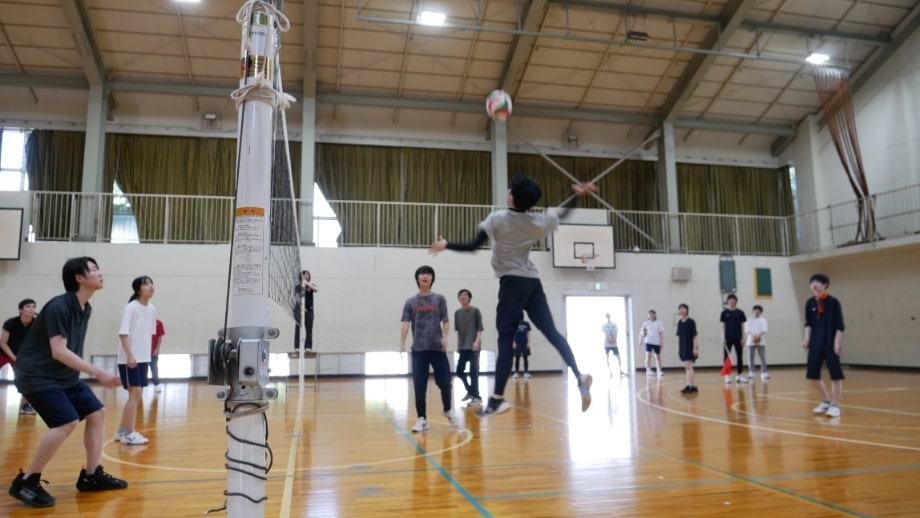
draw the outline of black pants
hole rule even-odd
[[[728,339],[724,350],[723,351],[723,363],[734,346],[736,357],[735,367],[739,376],[743,374],[743,347],[740,339]]]
[[[479,391],[479,363],[480,351],[464,350],[459,350],[459,357],[456,369],[456,374],[462,382],[467,392],[474,397],[481,397]],[[470,380],[468,381],[466,375],[466,366],[468,362],[470,369]]]
[[[494,394],[502,396],[512,368],[514,335],[525,310],[533,325],[547,338],[576,376],[580,376],[573,353],[567,341],[556,329],[540,279],[512,276],[504,276],[500,278],[496,322],[498,335],[498,356],[496,362],[495,383]]]
[[[313,348],[313,341],[312,337],[313,333],[314,312],[311,308],[303,313],[303,320],[302,324],[305,333],[304,342],[304,348],[310,350]],[[299,310],[295,309],[294,315],[296,323],[295,322],[294,339],[294,349],[300,349],[300,333],[301,329],[300,312]]]
[[[429,365],[433,369],[436,386],[440,388],[443,411],[451,411],[451,382],[450,367],[446,352],[439,351],[412,351],[412,371],[415,395],[415,403],[418,417],[427,417],[427,411],[426,399],[429,374]]]
[[[520,360],[523,359],[524,367],[524,372],[529,372],[529,364],[528,355],[522,354],[514,354],[514,372],[520,372]]]

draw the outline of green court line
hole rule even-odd
[[[863,518],[868,518],[868,516],[849,509],[788,490],[761,482],[754,478],[747,477],[719,469],[688,458],[666,452],[650,446],[639,446],[642,448],[655,453],[663,457],[668,458],[682,462],[716,473],[720,474],[734,480],[740,481],[797,499],[810,503],[823,508],[835,511],[840,513]]]
[[[884,467],[860,468],[841,470],[810,472],[752,477],[752,480],[762,481],[767,480],[777,480],[829,476],[852,475],[916,470],[920,470],[920,464]]]

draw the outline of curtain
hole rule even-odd
[[[681,218],[682,232],[684,239],[683,248],[691,252],[735,251],[744,254],[784,254],[784,220],[768,220],[738,217],[746,215],[755,216],[775,216],[784,217],[792,214],[792,192],[787,168],[776,169],[688,164],[677,164],[678,196]],[[722,218],[714,215],[727,215]]]
[[[147,194],[163,194],[197,196],[233,196],[236,165],[236,141],[227,139],[114,134],[109,136],[107,147],[106,174],[107,182],[116,180],[130,200],[137,223],[139,237],[142,242],[167,240],[192,242],[229,240],[231,220],[228,202],[215,201],[213,207],[201,207],[201,200],[172,198],[168,206],[165,198]]]
[[[33,191],[56,191],[72,193],[80,193],[82,186],[82,175],[85,141],[85,134],[81,132],[53,131],[49,130],[32,130],[26,142],[26,171],[29,181],[29,189]],[[41,206],[34,207],[33,228],[37,240],[66,240],[72,237],[75,230],[72,225],[76,210],[79,208],[80,198],[72,195],[43,196]]]

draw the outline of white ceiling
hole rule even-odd
[[[502,87],[514,97],[516,127],[539,141],[570,134],[622,149],[638,143],[663,121],[675,122],[679,143],[705,138],[725,140],[736,146],[766,150],[787,140],[795,125],[819,107],[811,69],[803,60],[810,50],[829,54],[833,64],[850,69],[856,89],[918,25],[918,0],[662,0],[630,1],[574,0],[320,0],[316,3],[288,0],[281,5],[292,26],[282,37],[281,64],[287,90],[300,98],[305,81],[314,82],[317,94],[316,128],[328,134],[372,137],[398,127],[422,139],[488,133],[482,102],[489,91]],[[235,19],[240,0],[201,0],[200,4],[161,0],[0,0],[0,118],[79,120],[86,117],[88,88],[93,84],[111,91],[108,114],[111,124],[138,125],[169,118],[199,121],[204,112],[219,113],[231,130],[236,117],[227,95],[238,84],[241,28]],[[434,28],[414,23],[423,9],[439,9],[447,13],[447,26]],[[647,41],[627,40],[628,30],[648,34]],[[287,118],[300,123],[299,106]]]

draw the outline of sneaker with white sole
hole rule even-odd
[[[23,415],[36,415],[36,412],[30,403],[26,402],[27,403],[24,403],[20,410],[20,414]]]
[[[149,443],[149,439],[142,435],[136,431],[133,431],[129,433],[122,435],[120,440],[122,444],[127,445],[141,445]]]
[[[765,381],[769,379],[770,379],[770,377],[768,373],[765,372],[761,374],[761,379]]]
[[[828,408],[826,412],[827,417],[835,418],[840,417],[841,413],[839,407],[835,404],[831,404]]]
[[[531,379],[532,376],[531,375],[529,372],[525,372],[523,376],[526,379]]]
[[[661,377],[663,376],[663,372],[660,370],[658,370],[657,373],[657,377]]]
[[[579,389],[581,393],[582,405],[582,412],[586,411],[590,407],[591,401],[590,388],[593,381],[592,375],[588,374],[581,374],[579,381]]]
[[[463,397],[461,401],[468,401],[472,399],[473,397],[474,396],[470,393],[468,391],[464,397]]]
[[[517,380],[519,378],[519,374],[516,372],[514,372],[512,376],[512,379]]]
[[[493,397],[490,397],[487,405],[483,412],[484,415],[487,416],[495,415],[503,413],[507,411],[511,408],[511,404],[507,402],[504,398],[501,399],[497,399]]]
[[[113,436],[113,441],[116,442],[121,442],[121,441],[124,436],[124,434],[120,431],[116,431],[116,432]]]
[[[411,431],[416,433],[421,432],[428,431],[430,428],[429,424],[426,418],[422,417],[419,417],[415,425],[411,429]]]
[[[480,397],[476,396],[475,396],[469,401],[468,406],[482,406],[483,402],[483,401]]]
[[[735,381],[738,383],[747,383],[749,379],[742,375],[738,375],[737,377],[736,375]]]
[[[459,419],[453,413],[449,411],[443,412],[444,417],[448,420],[451,425],[456,428],[462,428],[462,425]]]
[[[731,376],[726,376],[725,375],[724,380],[726,384],[730,384],[732,380]]]
[[[826,413],[831,406],[831,402],[826,400],[813,409],[813,412],[817,414]]]

